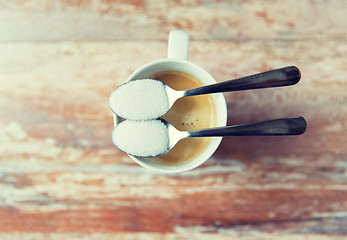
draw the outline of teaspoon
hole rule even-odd
[[[152,79],[141,79],[133,80],[123,84],[112,92],[110,98],[110,106],[113,112],[126,119],[135,120],[145,120],[158,118],[165,114],[179,98],[197,95],[225,92],[237,91],[255,89],[277,87],[294,85],[299,82],[301,75],[300,70],[294,66],[290,66],[236,79],[191,89],[178,91],[171,88],[167,85],[158,80]],[[137,81],[142,81],[147,80],[149,86],[155,84],[160,85],[162,84],[163,93],[158,98],[154,97],[153,91],[148,87],[149,91],[146,91],[147,88],[145,82],[138,82],[138,84],[143,84],[140,92],[136,94],[132,91]],[[126,91],[123,89],[127,89],[126,94],[120,95],[120,91]]]
[[[139,152],[135,154],[121,144],[123,139],[113,139],[114,144],[122,151],[130,155],[137,157],[156,157],[161,156],[167,153],[181,140],[185,138],[198,137],[212,137],[235,136],[263,136],[296,135],[302,134],[305,132],[307,125],[305,119],[299,116],[290,117],[264,121],[252,123],[236,125],[206,129],[195,131],[180,131],[164,119],[160,119],[147,121],[125,121],[119,125],[130,123],[139,125],[141,130],[131,136],[130,143],[140,140],[141,145],[147,144],[147,146],[140,146],[145,149],[143,153]],[[147,132],[142,130],[142,126],[146,128],[146,124],[157,123],[162,122],[166,129],[163,133],[167,135],[166,140],[167,143],[160,148],[149,154],[147,150],[153,146],[163,143],[163,140],[154,139],[150,137],[156,129]],[[137,144],[136,148],[139,148]],[[117,130],[116,126],[115,130]]]

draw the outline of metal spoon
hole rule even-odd
[[[167,107],[163,107],[161,111],[156,112],[144,118],[136,118],[123,115],[116,110],[112,102],[113,95],[117,93],[117,89],[113,91],[110,97],[110,105],[113,112],[126,119],[138,120],[153,119],[160,117],[166,113],[179,98],[190,96],[223,92],[246,90],[265,88],[286,86],[293,85],[299,82],[301,75],[300,70],[294,66],[286,67],[265,72],[219,83],[186,90],[178,91],[171,88],[167,85],[157,80],[151,79],[146,79],[149,80],[157,81],[163,84],[168,100]],[[124,104],[127,104],[127,112],[132,110],[130,105],[135,105],[137,110],[141,104],[154,101],[146,101],[146,99],[134,99],[129,97]],[[152,97],[149,93],[145,98],[149,99]],[[131,104],[130,101],[136,101]],[[130,83],[128,82],[122,85]],[[162,100],[164,103],[165,99]]]
[[[307,125],[305,119],[299,116],[291,117],[258,122],[253,123],[236,125],[223,127],[205,129],[197,131],[179,131],[172,125],[164,119],[152,120],[153,121],[160,121],[166,125],[168,132],[168,137],[169,141],[166,150],[153,156],[142,156],[138,155],[134,157],[156,157],[161,156],[169,152],[181,139],[193,137],[210,137],[233,136],[264,136],[287,135],[297,135],[302,134],[305,132]],[[133,154],[125,152],[131,155]]]
[[[177,91],[172,89],[166,85],[166,89],[168,94],[170,108],[176,100],[182,97],[223,92],[247,90],[265,88],[277,87],[293,85],[299,82],[301,75],[300,70],[294,66],[290,66],[265,72],[236,79],[214,84],[191,89],[181,91]]]

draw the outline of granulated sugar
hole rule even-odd
[[[168,130],[164,123],[159,120],[137,121],[127,120],[122,122],[113,130],[112,139],[114,144],[121,150],[131,155],[141,157],[152,156],[156,156],[163,153],[167,150],[169,142]]]
[[[156,80],[146,79],[140,79],[127,82],[119,87],[111,94],[110,99],[110,105],[112,110],[118,115],[126,119],[135,120],[141,120],[154,119],[159,117],[165,114],[169,109],[169,104],[168,97],[165,90],[164,86],[162,82]]]

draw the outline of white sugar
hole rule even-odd
[[[168,97],[165,90],[163,83],[159,81],[150,79],[141,79],[127,82],[119,87],[111,94],[110,99],[110,105],[112,110],[118,115],[126,119],[137,120],[141,120],[154,119],[160,117],[166,113],[169,109],[169,104]]]
[[[167,150],[169,143],[168,129],[167,129],[166,125],[159,120],[139,121],[126,120],[122,122],[114,128],[112,136],[113,143],[121,150],[131,155],[141,157],[152,156],[156,156],[163,153]]]

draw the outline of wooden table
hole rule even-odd
[[[343,0],[206,1],[112,0],[15,0],[0,2],[0,239],[79,239],[173,239],[264,239],[298,240],[347,239],[347,1]],[[136,69],[149,61],[166,57],[168,32],[174,29],[186,30],[191,34],[190,60],[205,68],[219,81],[226,80],[289,65],[296,65],[302,70],[302,80],[298,85],[284,88],[225,93],[229,110],[228,123],[235,124],[298,115],[305,117],[309,123],[305,135],[286,137],[225,137],[216,153],[202,166],[186,173],[173,175],[161,174],[142,168],[113,146],[110,136],[113,126],[108,100],[108,95]]]

